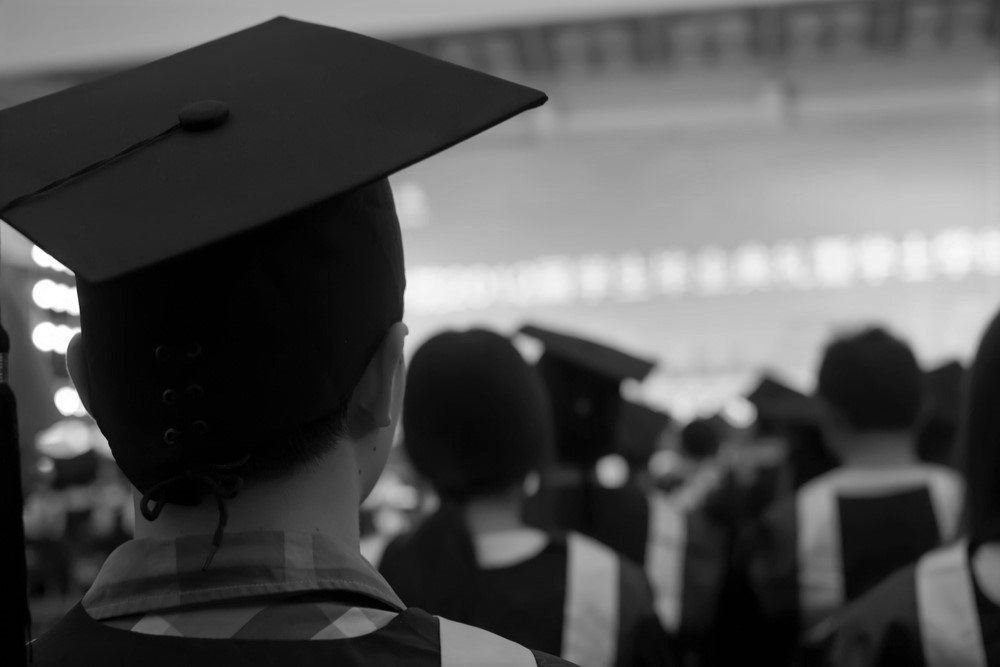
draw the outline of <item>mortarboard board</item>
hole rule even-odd
[[[588,465],[615,449],[621,397],[619,384],[626,379],[643,380],[656,364],[598,342],[554,331],[533,325],[525,325],[518,332],[543,342],[544,350],[537,364],[549,390],[556,424],[558,456],[560,460]]]
[[[398,224],[385,177],[545,101],[541,92],[352,33],[284,18],[279,18],[120,74],[0,111],[0,216],[76,273],[93,411],[123,471],[141,491],[190,467],[232,461],[250,449],[323,417],[345,403],[387,328],[402,318],[403,262]]]
[[[0,139],[0,208],[8,222],[88,281],[98,282],[179,256],[267,224],[387,176],[545,101],[543,93],[354,33],[284,18],[278,18],[140,67],[2,111]],[[103,166],[5,211],[8,203],[96,164]],[[104,161],[141,142],[152,142],[107,165]]]
[[[917,433],[916,450],[922,460],[945,465],[954,465],[954,452],[958,428],[962,411],[962,400],[967,370],[958,360],[953,360],[924,373],[927,401]]]
[[[937,417],[951,421],[956,421],[960,418],[962,387],[966,373],[964,366],[958,361],[952,361],[928,371],[925,375],[931,404],[930,411]]]
[[[184,471],[235,459],[343,407],[388,326],[402,318],[404,279],[400,233],[386,177],[545,101],[543,93],[362,36],[323,26],[279,18],[129,71],[0,111],[0,217],[76,273],[93,412],[126,476],[142,491]],[[13,395],[0,371],[0,424],[7,442],[15,439]],[[17,472],[3,489],[20,499]],[[6,335],[0,328],[0,362],[7,350]],[[6,457],[4,470],[18,470]]]
[[[524,325],[518,332],[542,342],[545,348],[543,354],[557,358],[568,364],[573,365],[616,382],[628,379],[643,380],[655,366],[655,362],[636,357],[618,349],[590,340],[531,325]]]
[[[622,401],[620,409],[617,440],[618,444],[617,451],[632,467],[645,467],[656,450],[660,436],[672,420],[668,414],[637,403]]]
[[[746,398],[757,410],[758,420],[773,424],[796,425],[816,424],[820,416],[820,407],[815,399],[786,385],[769,375],[764,375],[752,391],[746,394]]]

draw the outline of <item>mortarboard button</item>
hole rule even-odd
[[[192,132],[199,132],[213,129],[225,123],[229,116],[229,106],[224,102],[216,100],[201,100],[187,105],[179,112],[178,117],[179,124],[182,129]]]

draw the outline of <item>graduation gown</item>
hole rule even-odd
[[[644,565],[646,557],[650,516],[648,500],[644,491],[636,485],[629,484],[619,488],[604,488],[593,482],[575,481],[551,486],[543,485],[527,504],[526,517],[528,523],[547,530],[575,531],[596,539],[639,565]]]
[[[560,528],[579,531],[594,538],[642,566],[653,588],[656,612],[664,628],[690,645],[700,643],[712,625],[717,611],[720,592],[728,560],[728,540],[724,529],[701,512],[694,510],[659,490],[646,494],[636,486],[608,489],[595,486],[585,489],[575,486],[544,490],[535,498],[536,504],[549,507],[551,520]],[[587,502],[592,506],[592,511],[584,511]]]
[[[960,477],[948,468],[922,464],[902,468],[882,469],[840,468],[808,482],[791,498],[772,507],[749,536],[742,556],[758,612],[764,616],[770,644],[794,645],[809,632],[821,632],[823,621],[849,601],[857,598],[890,574],[956,535],[963,491]]]
[[[553,535],[541,551],[521,561],[502,567],[477,568],[473,572],[458,565],[449,567],[449,582],[435,575],[427,552],[419,545],[421,525],[414,532],[397,538],[386,546],[378,569],[406,603],[430,609],[446,606],[454,617],[458,596],[461,621],[580,664],[595,667],[674,664],[671,641],[656,618],[649,587],[640,569],[597,542],[579,534]],[[442,586],[452,588],[442,596]]]
[[[839,620],[827,663],[833,667],[848,666],[856,667],[906,665],[916,667],[994,667],[1000,665],[1000,606],[985,596],[972,573],[968,543],[961,541],[923,556],[917,563],[898,572],[849,607]]]

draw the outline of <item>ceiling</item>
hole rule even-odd
[[[777,0],[508,0],[497,2],[491,0],[333,0],[133,0],[5,0],[0,3],[0,75],[26,74],[71,68],[106,67],[146,59],[182,49],[281,15],[386,37],[395,37],[512,25],[529,25],[564,19],[594,19],[611,16],[788,4]],[[806,4],[830,0],[798,0],[797,4]]]

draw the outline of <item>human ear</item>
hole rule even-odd
[[[397,372],[403,358],[403,346],[408,330],[405,324],[398,322],[390,327],[370,362],[353,394],[349,416],[349,429],[353,434],[373,428],[384,428],[392,425],[394,417],[394,395],[397,389],[396,383],[402,381],[402,375]]]
[[[92,398],[90,390],[90,381],[83,339],[80,332],[73,336],[68,346],[66,356],[67,370],[80,399],[88,413],[95,415],[92,406]]]

